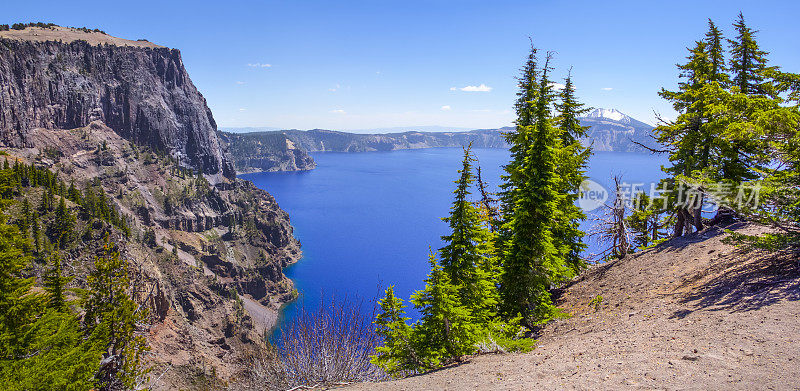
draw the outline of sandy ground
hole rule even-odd
[[[94,46],[105,44],[120,46],[127,46],[156,48],[161,46],[155,44],[147,41],[140,41],[123,39],[97,32],[85,32],[73,28],[65,27],[39,28],[41,27],[29,27],[23,30],[18,30],[0,31],[0,38],[4,38],[28,41],[40,42],[49,41],[60,41],[66,43],[78,40],[84,40]]]
[[[796,259],[786,256],[744,253],[720,241],[726,234],[713,228],[701,233],[671,241],[651,250],[624,259],[593,267],[563,291],[558,300],[560,307],[572,314],[571,318],[552,323],[542,330],[536,350],[525,354],[486,355],[472,358],[468,363],[427,374],[390,382],[357,384],[347,388],[358,390],[496,390],[571,389],[592,390],[615,389],[703,390],[800,390],[800,273]],[[753,226],[738,226],[742,232],[758,232],[764,230]],[[602,296],[600,305],[591,301]]]

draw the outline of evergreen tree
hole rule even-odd
[[[5,390],[85,390],[93,388],[95,374],[99,365],[100,347],[96,340],[82,338],[78,321],[74,314],[46,308],[47,297],[32,290],[34,279],[22,277],[22,270],[30,263],[30,245],[25,237],[14,227],[0,223],[0,382]]]
[[[55,212],[55,218],[53,228],[53,233],[52,237],[59,247],[63,249],[71,240],[73,236],[73,231],[75,222],[75,218],[69,210],[66,205],[64,197],[61,197],[59,204]]]
[[[42,295],[30,292],[34,282],[34,278],[25,278],[21,276],[23,269],[30,263],[30,256],[26,253],[30,245],[16,227],[0,223],[0,357],[4,359],[14,359],[22,356],[32,337],[29,333],[30,326],[35,320],[37,315],[44,306]]]
[[[471,153],[471,146],[464,149],[464,156],[459,178],[456,182],[455,199],[451,207],[449,217],[443,218],[450,228],[450,234],[442,237],[445,246],[440,249],[440,258],[442,267],[458,290],[458,299],[461,304],[471,309],[474,321],[480,325],[486,325],[495,314],[498,301],[495,283],[495,264],[493,242],[493,235],[483,220],[478,209],[468,198],[471,193],[469,189],[473,182],[472,162],[474,158]]]
[[[534,122],[532,104],[537,101],[539,69],[537,55],[538,51],[532,44],[530,52],[518,78],[518,86],[517,99],[515,103],[515,110],[517,117],[515,129],[503,135],[509,145],[511,160],[504,168],[506,174],[501,176],[503,182],[500,186],[500,215],[503,221],[496,223],[499,227],[498,244],[498,251],[502,252],[510,239],[510,234],[508,222],[513,211],[518,192],[525,182],[523,167],[530,147],[529,134],[530,129]]]
[[[376,348],[376,353],[372,358],[372,363],[382,368],[389,374],[396,377],[416,372],[423,365],[418,357],[412,344],[412,330],[407,322],[410,318],[405,316],[403,300],[394,295],[393,285],[386,289],[385,298],[379,301],[380,312],[376,317],[375,323],[376,327],[376,333],[383,339],[383,345]]]
[[[733,85],[739,88],[739,92],[750,95],[769,95],[774,97],[775,91],[767,81],[769,71],[774,71],[775,67],[768,67],[766,57],[769,53],[760,49],[755,39],[755,31],[747,26],[742,13],[740,12],[737,20],[733,26],[737,32],[734,40],[728,40],[731,54],[730,67],[733,74]]]
[[[424,369],[431,369],[453,360],[460,360],[461,356],[473,353],[478,336],[477,327],[474,323],[470,309],[458,302],[458,289],[451,281],[448,275],[436,261],[435,255],[431,253],[429,257],[431,272],[425,281],[426,285],[423,290],[415,292],[411,297],[411,301],[421,314],[421,320],[415,324],[413,333],[418,335],[418,352]]]
[[[49,296],[47,304],[49,308],[60,311],[65,311],[68,309],[67,305],[67,301],[65,297],[65,287],[70,279],[63,276],[63,272],[61,255],[57,252],[53,252],[50,256],[50,268],[44,276],[44,285]]]
[[[144,337],[136,333],[137,324],[146,318],[146,310],[136,305],[127,293],[130,282],[128,275],[127,264],[120,256],[106,236],[103,255],[95,258],[93,270],[87,280],[91,293],[85,304],[86,312],[84,319],[85,325],[90,332],[103,335],[106,344],[103,359],[104,365],[101,369],[100,381],[104,390],[119,387],[131,388],[137,379],[146,373],[142,366],[142,355],[147,349]]]
[[[725,61],[725,51],[723,47],[724,36],[722,32],[710,18],[708,22],[709,29],[705,36],[705,44],[708,64],[709,66],[707,80],[710,82],[717,82],[723,87],[727,87],[730,82]]]
[[[571,268],[573,273],[577,273],[585,267],[585,262],[581,257],[581,252],[587,248],[583,241],[584,233],[579,226],[579,222],[586,217],[582,210],[576,204],[581,183],[587,179],[585,173],[591,153],[591,147],[582,147],[581,140],[587,137],[587,127],[581,126],[579,118],[590,110],[577,100],[570,72],[565,80],[565,84],[559,95],[561,101],[554,105],[559,114],[556,120],[560,131],[560,147],[557,154],[557,165],[556,170],[562,181],[558,191],[566,196],[561,199],[558,209],[560,213],[554,218],[556,225],[553,230],[554,243],[565,256],[565,260]]]
[[[524,319],[524,323],[529,326],[547,321],[557,314],[549,293],[551,285],[561,279],[572,275],[554,241],[552,219],[559,214],[558,207],[563,204],[564,195],[558,192],[563,186],[556,171],[556,164],[560,133],[553,123],[550,110],[554,95],[548,78],[550,57],[549,53],[537,86],[536,100],[527,105],[518,118],[517,133],[526,135],[527,150],[518,157],[512,156],[512,163],[507,166],[507,191],[510,191],[511,210],[503,229],[511,235],[504,250],[500,290],[501,299],[506,318],[512,318],[520,314]],[[512,145],[518,148],[524,145]],[[526,87],[528,83],[520,83]]]

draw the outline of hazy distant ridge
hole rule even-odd
[[[372,134],[354,133],[322,129],[267,131],[242,133],[237,131],[222,133],[229,144],[236,168],[238,172],[306,170],[314,167],[313,159],[304,152],[361,152],[467,146],[471,143],[474,148],[509,148],[502,134],[514,128],[508,127],[497,129],[482,129],[478,130],[433,132],[418,131]],[[596,109],[580,120],[584,126],[590,126],[588,138],[582,141],[597,151],[641,152],[645,150],[632,141],[652,145],[653,141],[650,136],[653,127],[645,123],[632,118],[614,109]]]

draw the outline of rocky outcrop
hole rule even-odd
[[[201,367],[214,371],[208,377],[230,378],[247,367],[250,357],[263,349],[263,333],[275,325],[279,308],[295,297],[295,289],[281,270],[300,258],[300,244],[293,235],[289,218],[271,195],[245,180],[223,178],[215,185],[185,169],[178,169],[172,160],[151,151],[143,152],[98,120],[86,127],[69,130],[32,129],[27,135],[32,147],[1,148],[9,157],[49,168],[63,180],[81,189],[98,185],[130,227],[130,235],[111,235],[128,264],[135,287],[136,300],[150,310],[150,320],[142,326],[151,349],[148,361],[162,372],[170,366],[192,372]],[[102,242],[99,237],[80,248],[63,252],[64,260],[70,267],[69,277],[75,286],[82,286],[87,278],[85,271]],[[185,378],[182,371],[170,371],[154,389],[181,389]],[[99,235],[102,230],[88,230]]]
[[[234,165],[238,173],[285,171],[303,171],[315,168],[316,164],[306,150],[299,148],[284,134],[280,132],[256,132],[243,134],[233,133],[222,133],[222,139],[228,143]]]
[[[71,129],[86,126],[93,121],[100,120],[127,140],[170,154],[184,165],[210,174],[235,175],[232,164],[217,134],[216,124],[205,100],[192,83],[183,65],[179,50],[148,44],[124,46],[91,43],[87,40],[49,41],[22,39],[16,36],[3,37],[13,32],[0,33],[0,145],[22,147],[31,146],[29,133],[32,128]],[[57,33],[44,30],[35,37]]]
[[[278,309],[297,295],[283,268],[300,258],[300,244],[293,236],[289,218],[270,194],[235,176],[234,168],[204,99],[191,82],[182,63],[180,52],[146,42],[125,40],[97,33],[57,27],[48,29],[0,31],[0,148],[9,158],[48,168],[66,183],[74,183],[77,189],[99,186],[130,229],[129,235],[107,228],[127,263],[134,287],[131,292],[137,302],[149,310],[149,319],[139,325],[151,349],[146,359],[160,379],[148,387],[155,389],[195,389],[197,379],[230,380],[250,365],[252,357],[265,349],[263,335],[276,324]],[[83,288],[89,266],[103,242],[98,228],[82,229],[82,244],[63,253],[72,285]]]
[[[493,130],[476,130],[461,132],[412,132],[377,134],[361,134],[315,129],[310,131],[287,130],[282,132],[298,147],[310,152],[354,152],[383,151],[445,147],[460,147],[472,144],[474,148],[507,148],[508,146],[501,133],[505,129]]]

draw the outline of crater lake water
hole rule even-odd
[[[281,207],[289,213],[295,235],[302,243],[303,259],[285,269],[286,275],[293,280],[301,298],[285,307],[280,322],[293,319],[301,305],[314,310],[323,298],[340,297],[358,298],[368,301],[378,297],[388,285],[394,285],[396,294],[405,300],[416,290],[420,289],[429,270],[428,257],[429,247],[435,251],[442,245],[440,236],[447,234],[447,225],[439,219],[448,215],[463,154],[459,147],[383,152],[349,153],[313,153],[318,168],[309,171],[247,174],[242,176],[273,195]],[[648,154],[610,152],[597,152],[592,156],[587,176],[611,191],[612,175],[621,175],[627,183],[645,183],[645,189],[662,177],[660,167],[667,159]],[[474,149],[484,179],[491,189],[497,190],[503,165],[508,164],[509,152],[503,149]],[[597,252],[598,245],[587,238],[588,253]],[[409,308],[409,315],[414,319],[417,313]]]

